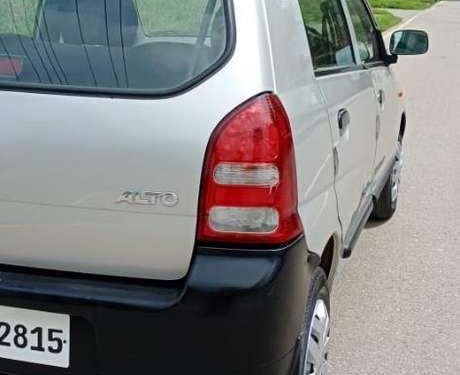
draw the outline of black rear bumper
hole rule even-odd
[[[300,239],[283,249],[257,252],[235,251],[231,253],[209,248],[198,249],[188,277],[180,282],[164,283],[100,278],[77,275],[43,272],[6,267],[0,268],[0,305],[34,309],[71,315],[71,368],[63,370],[0,359],[0,373],[19,375],[111,375],[240,374],[289,375],[291,371],[298,336],[301,330],[307,291],[314,260],[307,251],[304,239]]]

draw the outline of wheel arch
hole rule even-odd
[[[407,118],[406,113],[407,112],[403,112],[401,116],[400,129],[399,127],[398,141],[403,141],[406,131]]]
[[[322,253],[321,258],[320,266],[325,272],[330,284],[332,284],[335,274],[336,269],[340,258],[339,254],[340,244],[339,238],[335,234],[330,236],[326,244]]]

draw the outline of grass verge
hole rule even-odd
[[[383,9],[374,9],[374,14],[379,25],[381,30],[384,31],[398,24],[401,20],[400,18],[392,14],[388,11]]]
[[[383,8],[404,9],[413,10],[424,9],[428,8],[435,4],[438,0],[370,0],[372,7],[377,8]]]

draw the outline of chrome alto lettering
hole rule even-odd
[[[120,204],[141,205],[153,206],[160,205],[167,207],[174,207],[179,203],[179,199],[177,194],[172,192],[165,192],[143,191],[142,192],[136,191],[125,191],[119,198],[116,203]]]

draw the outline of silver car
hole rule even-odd
[[[19,375],[234,374],[326,374],[330,329],[329,293],[339,261],[349,256],[368,217],[388,220],[396,210],[407,116],[391,68],[400,55],[426,53],[429,41],[423,31],[405,30],[394,33],[388,50],[366,2],[357,0],[6,0],[0,2],[0,351],[0,373]]]

